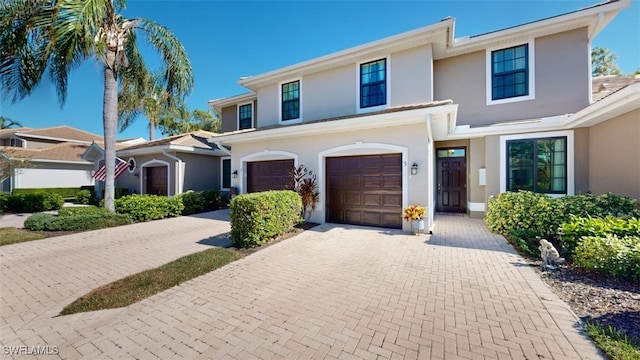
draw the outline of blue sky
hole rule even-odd
[[[149,18],[171,29],[184,45],[191,60],[195,76],[195,90],[186,100],[191,109],[207,109],[207,100],[236,95],[248,91],[236,83],[240,77],[255,75],[431,24],[449,16],[456,18],[455,36],[460,37],[488,32],[572,11],[596,4],[599,0],[583,1],[485,1],[287,1],[183,1],[129,0],[125,16]],[[102,135],[102,107],[103,79],[99,64],[89,61],[72,73],[69,83],[68,99],[64,107],[60,107],[53,87],[47,77],[32,95],[15,104],[6,101],[0,102],[0,115],[10,118],[28,127],[40,127],[67,125]],[[607,47],[618,56],[618,64],[625,75],[640,68],[640,4],[636,1],[620,13],[594,40],[593,46]],[[118,138],[141,137],[148,138],[148,122],[140,116],[131,127],[118,134]],[[149,65],[158,66],[157,56],[150,52],[147,57]],[[162,137],[158,130],[155,136]]]

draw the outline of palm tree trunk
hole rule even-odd
[[[149,125],[149,132],[150,130],[149,137],[149,141],[154,141],[155,137],[155,131],[156,123],[152,120],[150,120]]]
[[[107,50],[105,69],[104,99],[103,100],[103,116],[104,138],[106,175],[104,201],[104,206],[113,212],[115,211],[114,194],[115,150],[117,119],[118,108],[117,99],[117,71],[114,66],[115,62],[115,52]]]

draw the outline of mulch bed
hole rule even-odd
[[[605,327],[612,326],[640,342],[640,283],[618,279],[580,270],[568,265],[562,265],[556,270],[548,270],[542,271],[541,261],[528,259],[529,261],[549,287],[585,322],[595,322]]]

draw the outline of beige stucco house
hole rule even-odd
[[[611,1],[558,16],[489,33],[455,38],[455,19],[448,18],[425,27],[238,81],[250,92],[208,102],[221,115],[224,134],[213,136],[209,141],[231,149],[230,163],[231,185],[242,193],[285,187],[290,168],[302,164],[317,174],[321,201],[310,220],[410,229],[401,219],[402,208],[414,203],[428,207],[428,229],[433,229],[435,212],[462,212],[479,218],[486,210],[488,198],[505,191],[524,189],[555,195],[611,192],[640,198],[640,83],[635,82],[594,102],[590,69],[590,42],[630,1]]]

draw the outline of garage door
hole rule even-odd
[[[267,161],[251,162],[247,163],[247,192],[257,192],[271,190],[282,190],[287,188],[291,181],[289,173],[294,167],[294,163],[293,159],[288,160],[281,160]]]
[[[384,155],[374,155],[326,158],[327,206],[327,222],[398,228],[402,228],[402,165],[401,154],[388,154]]]

